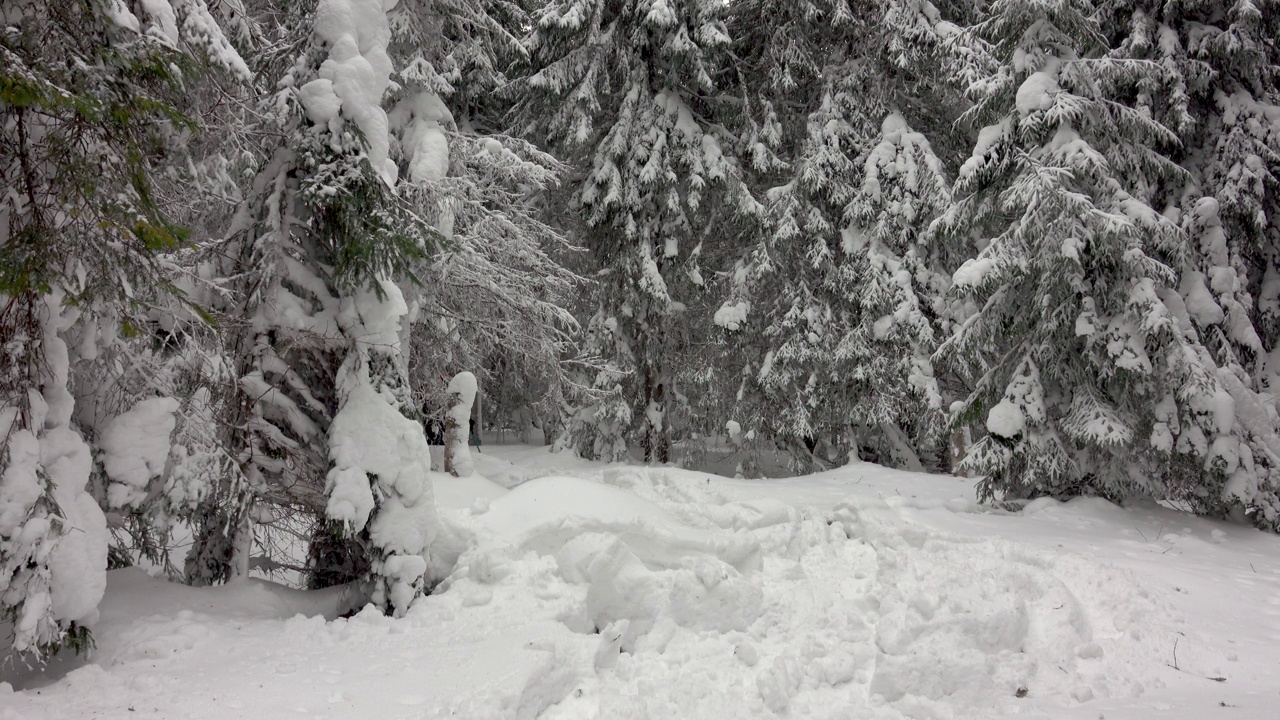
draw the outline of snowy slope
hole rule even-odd
[[[456,569],[437,591],[397,621],[369,612],[340,620],[341,590],[319,595],[282,590],[262,583],[199,590],[162,584],[134,570],[111,573],[93,663],[67,672],[66,663],[42,675],[3,670],[18,691],[0,683],[0,718],[525,718],[1058,718],[1275,718],[1280,695],[1280,539],[1155,506],[1124,510],[1099,501],[1038,502],[1017,515],[977,506],[970,482],[858,465],[801,479],[748,481],[674,469],[593,465],[536,447],[486,447],[473,478],[436,477],[436,497],[448,532],[436,552]]]

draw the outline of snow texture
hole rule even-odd
[[[716,325],[730,331],[735,331],[741,328],[746,321],[751,304],[744,301],[737,302],[727,302],[715,312],[713,319]]]
[[[0,719],[127,716],[129,707],[198,720],[235,716],[253,720],[300,714],[332,717],[643,718],[867,717],[878,720],[1019,716],[1081,720],[1181,720],[1190,708],[1240,707],[1240,718],[1264,720],[1280,634],[1280,611],[1268,600],[1280,587],[1270,564],[1278,538],[1154,506],[1123,509],[1097,499],[1033,501],[1018,513],[991,513],[972,502],[972,481],[889,470],[870,465],[778,481],[743,481],[678,470],[596,465],[530,448],[501,449],[521,457],[518,467],[484,455],[484,473],[515,478],[552,472],[508,491],[481,477],[442,479],[441,512],[458,549],[444,583],[397,620],[368,609],[343,619],[345,588],[303,593],[247,580],[204,590],[163,583],[134,569],[112,572],[92,665],[79,660],[38,673],[7,666],[0,687]],[[1169,652],[1177,640],[1177,670]]]
[[[1048,109],[1053,104],[1054,96],[1060,89],[1058,85],[1055,73],[1042,71],[1030,74],[1017,91],[1015,102],[1019,116],[1026,117],[1034,112]]]
[[[444,130],[454,123],[453,117],[441,98],[432,92],[419,92],[398,104],[389,117],[392,127],[401,131],[401,147],[408,160],[409,179],[413,182],[432,182],[441,180],[449,174],[449,144]]]
[[[979,287],[985,282],[987,277],[992,271],[996,264],[992,258],[967,259],[953,275],[953,281],[957,286],[966,287]]]
[[[452,439],[453,445],[448,450],[451,454],[453,472],[463,478],[474,473],[474,464],[468,447],[470,421],[473,405],[478,388],[477,378],[470,372],[460,372],[452,378],[447,389],[447,394],[452,398],[456,397],[447,412],[457,429]]]
[[[328,56],[320,66],[318,77],[299,88],[298,99],[309,119],[317,125],[326,125],[337,133],[343,120],[353,122],[365,138],[370,164],[389,186],[394,186],[398,173],[396,165],[389,157],[389,121],[380,103],[389,86],[392,64],[386,49],[391,37],[386,12],[396,3],[382,0],[320,0],[315,12],[313,30],[316,37],[328,47]]]
[[[179,410],[179,402],[170,396],[143,400],[124,413],[111,419],[100,432],[98,443],[105,471],[111,482],[108,487],[108,504],[114,508],[139,508],[146,499],[149,483],[163,474],[171,449],[171,436],[176,423],[175,413]]]
[[[16,607],[14,632],[3,636],[13,638],[13,647],[20,651],[51,641],[72,622],[91,626],[105,587],[106,554],[109,541],[105,517],[97,502],[86,491],[92,467],[91,449],[71,424],[75,400],[69,389],[70,353],[61,335],[77,320],[78,311],[63,306],[63,295],[56,291],[44,298],[41,323],[44,363],[41,389],[28,394],[30,406],[26,426],[19,425],[17,408],[0,405],[0,427],[8,436],[8,455],[0,482],[0,539],[5,540],[0,557],[0,593],[6,606]],[[47,493],[53,504],[41,506],[38,501]]]

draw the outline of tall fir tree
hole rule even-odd
[[[730,73],[741,99],[734,125],[740,129],[753,178],[766,200],[767,220],[745,235],[760,238],[744,249],[717,320],[729,335],[726,353],[748,360],[733,394],[734,420],[787,451],[802,467],[866,453],[886,462],[918,469],[928,427],[938,428],[940,398],[929,359],[947,316],[945,258],[919,230],[946,205],[948,188],[942,161],[908,119],[943,132],[960,109],[960,96],[933,79],[942,60],[964,48],[952,40],[961,30],[930,2],[886,0],[869,12],[843,0],[788,2],[749,0],[730,7],[730,26],[741,61]],[[973,10],[958,4],[946,10],[960,19]]]
[[[1091,4],[1077,0],[1036,2],[1001,0],[974,31],[990,45],[998,69],[969,87],[976,100],[971,117],[987,124],[956,182],[956,203],[935,226],[946,237],[978,235],[981,251],[953,275],[958,291],[981,306],[941,348],[939,355],[972,379],[974,392],[955,408],[957,423],[984,423],[986,434],[964,459],[964,467],[983,476],[981,495],[1012,498],[1092,492],[1115,498],[1138,495],[1178,498],[1207,513],[1241,511],[1263,524],[1274,523],[1278,509],[1274,455],[1241,422],[1249,410],[1238,402],[1229,374],[1221,373],[1190,321],[1186,304],[1178,293],[1178,270],[1189,251],[1189,239],[1170,214],[1155,210],[1162,189],[1185,181],[1185,172],[1168,158],[1178,147],[1178,136],[1158,119],[1125,103],[1122,88],[1167,83],[1167,69],[1154,61],[1111,58]]]
[[[213,582],[246,568],[256,516],[311,517],[310,584],[364,580],[374,602],[398,614],[432,581],[428,567],[435,522],[421,412],[442,410],[441,374],[484,369],[493,358],[521,356],[523,372],[554,396],[561,381],[560,357],[571,348],[574,319],[560,305],[577,279],[554,260],[565,239],[540,218],[540,192],[554,186],[560,166],[551,156],[492,127],[499,108],[486,97],[505,80],[500,70],[523,50],[508,27],[522,18],[511,5],[407,0],[385,11],[376,3],[321,2],[315,8],[297,7],[283,27],[314,27],[310,39],[264,43],[260,73],[278,83],[256,113],[267,118],[259,170],[225,240],[215,247],[230,302],[219,308],[238,330],[232,342],[242,400],[227,442],[236,450],[251,489],[242,502],[210,507],[194,570]]]
[[[406,283],[442,236],[434,219],[409,203],[395,190],[400,170],[391,153],[390,123],[383,105],[393,69],[388,50],[392,32],[382,3],[322,0],[313,8],[294,9],[295,23],[312,31],[266,104],[279,142],[269,150],[221,252],[230,264],[226,275],[237,279],[235,315],[246,320],[233,348],[242,400],[230,440],[255,493],[264,502],[308,509],[328,522],[318,536],[351,538],[367,557],[369,590],[372,601],[399,615],[424,588],[429,546],[437,524],[429,476],[430,459],[408,383],[404,327],[410,308],[399,283]],[[208,528],[232,530],[234,541],[215,533],[202,542],[234,550],[234,563],[225,558],[212,566],[243,573],[247,569],[252,508],[246,505]]]
[[[155,176],[183,170],[184,138],[195,126],[183,113],[184,83],[212,64],[247,78],[247,69],[219,31],[204,2],[148,3],[136,15],[120,2],[6,2],[0,40],[0,174],[9,190],[0,201],[0,464],[0,617],[13,621],[13,649],[39,657],[66,644],[80,651],[92,643],[88,628],[104,591],[108,538],[103,510],[86,490],[95,464],[85,435],[100,388],[72,386],[81,367],[124,336],[136,334],[149,309],[183,295],[158,257],[185,246],[186,234],[171,221],[156,193]]]
[[[685,371],[709,312],[700,259],[719,250],[706,244],[720,239],[710,229],[725,218],[758,212],[758,205],[742,184],[732,150],[734,138],[713,121],[720,98],[714,80],[730,43],[723,24],[724,4],[710,0],[624,0],[562,0],[539,9],[527,46],[531,56],[529,75],[513,87],[519,94],[517,111],[529,134],[563,152],[574,169],[572,208],[581,215],[585,226],[578,242],[590,252],[597,270],[597,298],[587,306],[594,346],[608,369],[593,379],[596,400],[573,414],[564,442],[587,456],[601,451],[614,458],[638,439],[647,460],[667,462],[672,444],[691,438],[694,431]]]
[[[1169,202],[1177,206],[1191,246],[1182,267],[1179,288],[1194,328],[1219,365],[1245,387],[1232,391],[1236,401],[1259,407],[1245,423],[1255,438],[1273,437],[1280,420],[1280,229],[1280,49],[1275,40],[1280,33],[1280,8],[1274,2],[1217,4],[1201,2],[1148,3],[1119,1],[1101,4],[1102,18],[1116,56],[1149,59],[1167,69],[1169,80],[1163,87],[1137,85],[1129,89],[1133,101],[1176,128],[1183,143],[1177,161],[1189,171],[1185,183],[1168,188]]]

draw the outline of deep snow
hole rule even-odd
[[[1071,719],[1276,718],[1280,703],[1280,538],[1153,505],[1122,509],[1098,500],[1038,501],[1016,514],[975,504],[971,481],[856,465],[799,479],[743,480],[669,468],[595,465],[531,446],[486,446],[470,479],[433,474],[444,534],[436,543],[434,562],[457,565],[439,589],[397,620],[369,611],[341,620],[344,592],[302,593],[254,581],[206,590],[155,581],[137,569],[111,572],[91,663],[59,661],[42,673],[5,667],[0,686],[0,720],[78,718],[548,718],[1055,718]]]

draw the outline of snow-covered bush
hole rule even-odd
[[[627,458],[627,439],[632,417],[632,409],[623,384],[631,358],[628,344],[622,336],[616,319],[605,315],[605,309],[601,307],[586,325],[582,346],[585,354],[603,359],[601,366],[583,369],[581,384],[589,388],[568,407],[563,433],[556,441],[556,449],[571,449],[582,458],[618,461]]]

